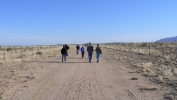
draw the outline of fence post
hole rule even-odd
[[[177,41],[175,39],[176,48],[175,52],[176,50],[176,60],[177,58]]]
[[[139,53],[139,44],[138,46],[138,55]]]
[[[149,44],[149,57],[150,55],[150,42]]]
[[[38,48],[38,53],[39,51],[39,46]]]
[[[166,46],[166,55],[168,55],[167,48],[167,43]]]
[[[144,54],[143,45],[142,47],[142,54]]]
[[[130,53],[131,51],[131,43],[130,45]]]
[[[21,50],[21,59],[23,58],[22,55],[23,57],[22,52],[22,47]]]
[[[16,48],[14,46],[15,52],[16,54]]]
[[[3,49],[4,55],[4,61],[6,59],[5,54],[5,48]]]
[[[32,57],[33,55],[33,47],[32,49]]]

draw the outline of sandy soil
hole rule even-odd
[[[95,52],[93,55],[92,63],[88,63],[88,57],[86,53],[84,58],[81,58],[81,55],[76,55],[75,52],[70,52],[66,62],[61,62],[61,57],[53,57],[38,61],[18,64],[6,67],[7,66],[1,66],[0,86],[1,100],[164,100],[164,95],[170,92],[170,88],[162,86],[161,85],[151,81],[146,77],[139,73],[136,73],[136,69],[132,69],[131,65],[127,63],[118,61],[114,59],[106,52],[102,55],[100,63],[96,63]]]

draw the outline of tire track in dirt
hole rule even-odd
[[[130,90],[124,90],[128,93],[128,97],[129,95],[132,99],[133,100],[138,100],[134,95],[131,91],[130,93]]]
[[[65,93],[66,90],[70,88],[67,88],[72,84],[74,80],[73,81],[73,76],[75,72],[75,70],[77,66],[78,65],[69,65],[69,67],[66,67],[71,69],[67,72],[66,76],[63,72],[64,78],[62,81],[57,81],[62,79],[60,79],[61,73],[57,73],[53,76],[52,77],[50,81],[48,82],[47,87],[48,91],[46,91],[46,87],[43,87],[42,85],[42,90],[39,90],[41,91],[36,93],[42,94],[44,93],[41,93],[45,91],[47,95],[48,93],[52,94],[47,96],[47,97],[42,96],[44,95],[40,95],[40,96],[38,95],[34,96],[33,100],[58,100],[60,96],[61,100],[63,100],[61,99],[65,96],[61,93]],[[58,84],[54,84],[55,81]],[[43,98],[41,99],[40,97],[45,97]],[[64,65],[63,63],[61,66]],[[59,72],[61,71],[56,71]]]
[[[102,69],[98,67],[102,67],[100,66],[97,67],[97,68],[99,71],[100,75],[100,77],[99,77],[102,81],[102,86],[108,87],[107,88],[106,92],[107,91],[109,91],[109,94],[112,94],[112,98],[113,96],[112,100],[135,100],[130,98],[132,97],[129,97],[129,94],[128,96],[126,92],[120,93],[114,89],[112,85],[108,85],[107,83],[112,83],[112,81],[108,78],[102,76],[106,76],[102,73],[105,73],[98,69]],[[120,86],[119,90],[123,90],[122,86],[121,88]],[[104,65],[106,65],[110,66],[110,65],[105,63]]]

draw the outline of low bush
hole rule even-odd
[[[43,52],[39,51],[35,53],[38,55],[42,55],[42,53]]]
[[[8,49],[7,47],[7,52],[12,50],[13,49],[9,47]]]
[[[144,47],[145,47],[149,44],[146,43],[143,43],[139,46]]]
[[[22,58],[26,56],[25,54],[21,55],[16,58]]]

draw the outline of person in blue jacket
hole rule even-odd
[[[81,49],[82,59],[84,56],[84,52],[85,54],[84,48],[82,45]]]

